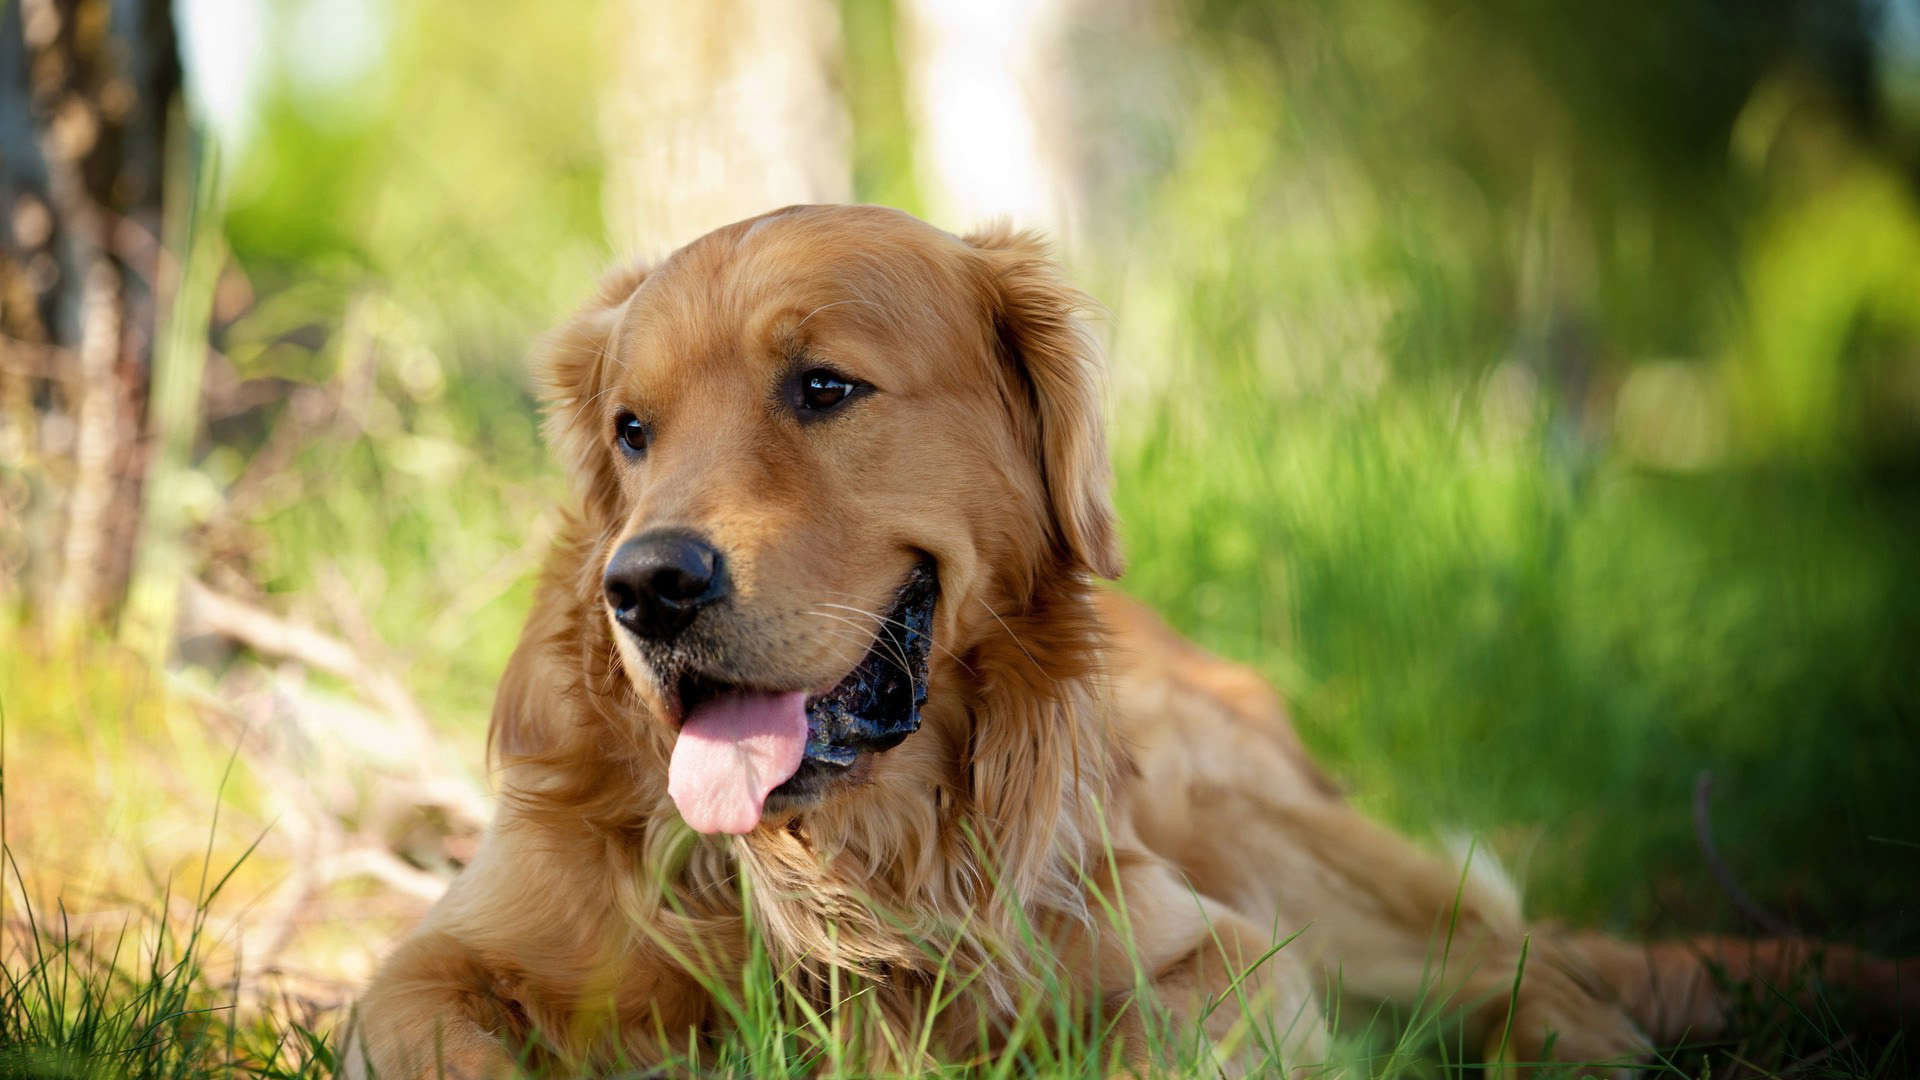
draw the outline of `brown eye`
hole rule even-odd
[[[649,435],[645,426],[637,417],[630,413],[622,412],[615,418],[615,432],[617,440],[626,454],[631,457],[637,457],[645,453],[649,444]]]
[[[798,378],[797,407],[803,419],[817,418],[837,409],[864,389],[865,385],[823,367],[803,372]]]

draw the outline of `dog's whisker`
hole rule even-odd
[[[883,654],[883,658],[894,664],[908,680],[910,690],[917,690],[918,681],[912,669],[911,662],[897,642],[888,639],[887,655]],[[841,622],[860,630],[865,630],[850,619],[827,612],[814,610],[806,613]]]
[[[844,640],[859,644],[864,648],[871,648],[876,637],[865,627],[849,619],[827,612],[812,610],[802,613],[811,616],[815,616],[844,624],[845,628],[839,627],[825,627],[825,632],[830,634],[837,640]]]
[[[604,660],[595,681],[601,684],[594,689],[604,697],[612,695],[616,688],[619,677],[620,661],[617,647],[610,637],[606,644]]]
[[[838,607],[844,611],[851,611],[856,615],[863,615],[869,619],[873,619],[882,626],[894,625],[911,634],[917,630],[897,619],[893,619],[862,607],[855,607],[849,603],[824,603],[824,607]],[[889,650],[894,651],[900,657],[899,666],[906,679],[910,688],[918,684],[911,666],[906,659],[904,642],[896,642],[889,635]],[[968,671],[968,675],[973,675],[973,670],[968,663],[934,640],[932,634],[927,634],[927,644],[946,653],[959,665]],[[822,611],[814,611],[814,615],[827,615]],[[879,632],[876,627],[875,633]]]
[[[910,632],[915,632],[913,628],[904,622],[852,605],[825,602],[820,606],[837,608],[876,619],[880,623],[893,625]],[[960,656],[933,638],[928,633],[929,642],[932,646],[951,658],[971,675],[977,674]]]
[[[910,664],[903,650],[889,639],[887,652],[892,654],[882,657],[896,666],[913,682],[913,675]],[[817,610],[808,610],[804,614],[813,615],[843,623],[856,630],[864,632],[866,628],[848,618],[831,613]]]
[[[822,630],[831,640],[842,641],[863,647],[868,647],[871,641],[870,636],[837,627],[827,627]],[[819,612],[808,612],[805,614],[826,615]]]
[[[903,644],[895,641],[890,635],[886,637],[888,645],[888,652],[892,654],[890,658],[908,680],[910,694],[917,700],[919,696],[918,682]],[[850,619],[827,612],[816,610],[810,610],[806,613],[841,622],[859,629],[864,629]]]

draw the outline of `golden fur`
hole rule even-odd
[[[350,1074],[495,1076],[517,1058],[573,1073],[697,1052],[731,1024],[720,997],[737,990],[757,933],[785,999],[821,1014],[869,1070],[894,1070],[991,1053],[1048,986],[1063,989],[1075,1011],[1107,1015],[1130,1069],[1151,1069],[1145,1017],[1155,1008],[1196,1021],[1225,1048],[1247,1018],[1284,1032],[1292,1065],[1321,1060],[1327,986],[1364,998],[1411,1001],[1425,990],[1459,1006],[1475,1036],[1513,1059],[1629,1060],[1656,1041],[1717,1031],[1723,1007],[1708,965],[1778,975],[1808,960],[1803,945],[1642,948],[1525,924],[1510,891],[1414,847],[1356,814],[1306,755],[1273,694],[1249,671],[1199,652],[1143,610],[1094,584],[1121,571],[1102,438],[1100,360],[1078,317],[1082,304],[1033,236],[997,229],[957,239],[892,210],[796,206],[708,234],[655,267],[621,269],[545,346],[540,374],[552,443],[577,483],[578,507],[549,559],[525,633],[500,686],[490,739],[501,782],[501,808],[483,849],[365,991],[345,1056]],[[936,560],[941,587],[923,728],[895,749],[863,760],[856,785],[740,837],[697,837],[682,824],[665,789],[675,729],[644,663],[609,617],[599,581],[612,549],[640,528],[696,526],[726,552],[740,595],[719,624],[726,660],[743,679],[817,686],[850,669],[873,638],[871,618],[919,555]],[[880,387],[846,417],[804,429],[767,404],[770,381],[801,350]],[[611,446],[615,408],[648,409],[655,436],[644,463],[624,460]],[[1830,975],[1890,981],[1891,968],[1852,954],[1824,952]],[[1234,976],[1296,930],[1301,936],[1236,985]],[[1509,1019],[1509,992],[1527,934],[1531,950]]]

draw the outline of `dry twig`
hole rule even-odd
[[[245,996],[256,998],[301,924],[301,912],[334,883],[363,876],[418,904],[432,903],[445,888],[445,878],[408,862],[388,846],[393,824],[422,807],[438,808],[455,834],[483,831],[489,813],[485,797],[473,782],[446,764],[452,756],[437,749],[429,721],[399,678],[333,635],[189,579],[183,587],[183,624],[189,631],[223,636],[264,657],[331,675],[351,687],[372,706],[371,712],[322,696],[283,671],[257,682],[258,705],[245,705],[246,691],[217,693],[176,677],[175,689],[222,729],[264,781],[291,849],[291,875],[236,926],[241,942],[238,981]],[[381,777],[371,813],[363,814],[349,784],[323,787],[326,780],[340,781],[339,769],[303,767],[300,747],[321,744],[346,753],[356,761],[355,774]],[[359,826],[351,829],[344,822],[358,815]],[[282,721],[260,726],[260,716]]]

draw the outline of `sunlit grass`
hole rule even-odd
[[[144,909],[161,882],[198,868],[206,854],[206,824],[232,748],[173,702],[164,675],[143,658],[97,632],[69,641],[49,640],[30,626],[17,624],[7,629],[7,645],[0,648],[0,713],[8,718],[4,749],[11,814],[7,839],[14,854],[31,864],[50,895],[81,911]],[[255,779],[243,771],[229,778],[224,789],[229,821],[264,829]],[[271,859],[255,859],[242,875],[242,888],[262,888],[272,873]],[[231,860],[245,843],[223,835],[214,856]]]
[[[197,864],[155,882],[151,894],[113,911],[70,912],[63,895],[39,904],[9,835],[0,836],[0,1022],[0,1077],[57,1080],[196,1080],[203,1077],[245,1075],[270,1078],[323,1077],[332,1057],[323,1037],[306,1025],[314,1019],[283,1001],[278,1009],[242,1012],[234,1000],[237,989],[208,967],[211,911],[254,851],[250,844],[228,863],[215,862],[220,834],[217,812],[208,824]],[[8,821],[7,807],[24,802],[38,814],[55,806],[41,791],[22,792],[0,756],[0,821],[18,825],[17,809]],[[0,704],[0,733],[5,731],[5,704]]]

